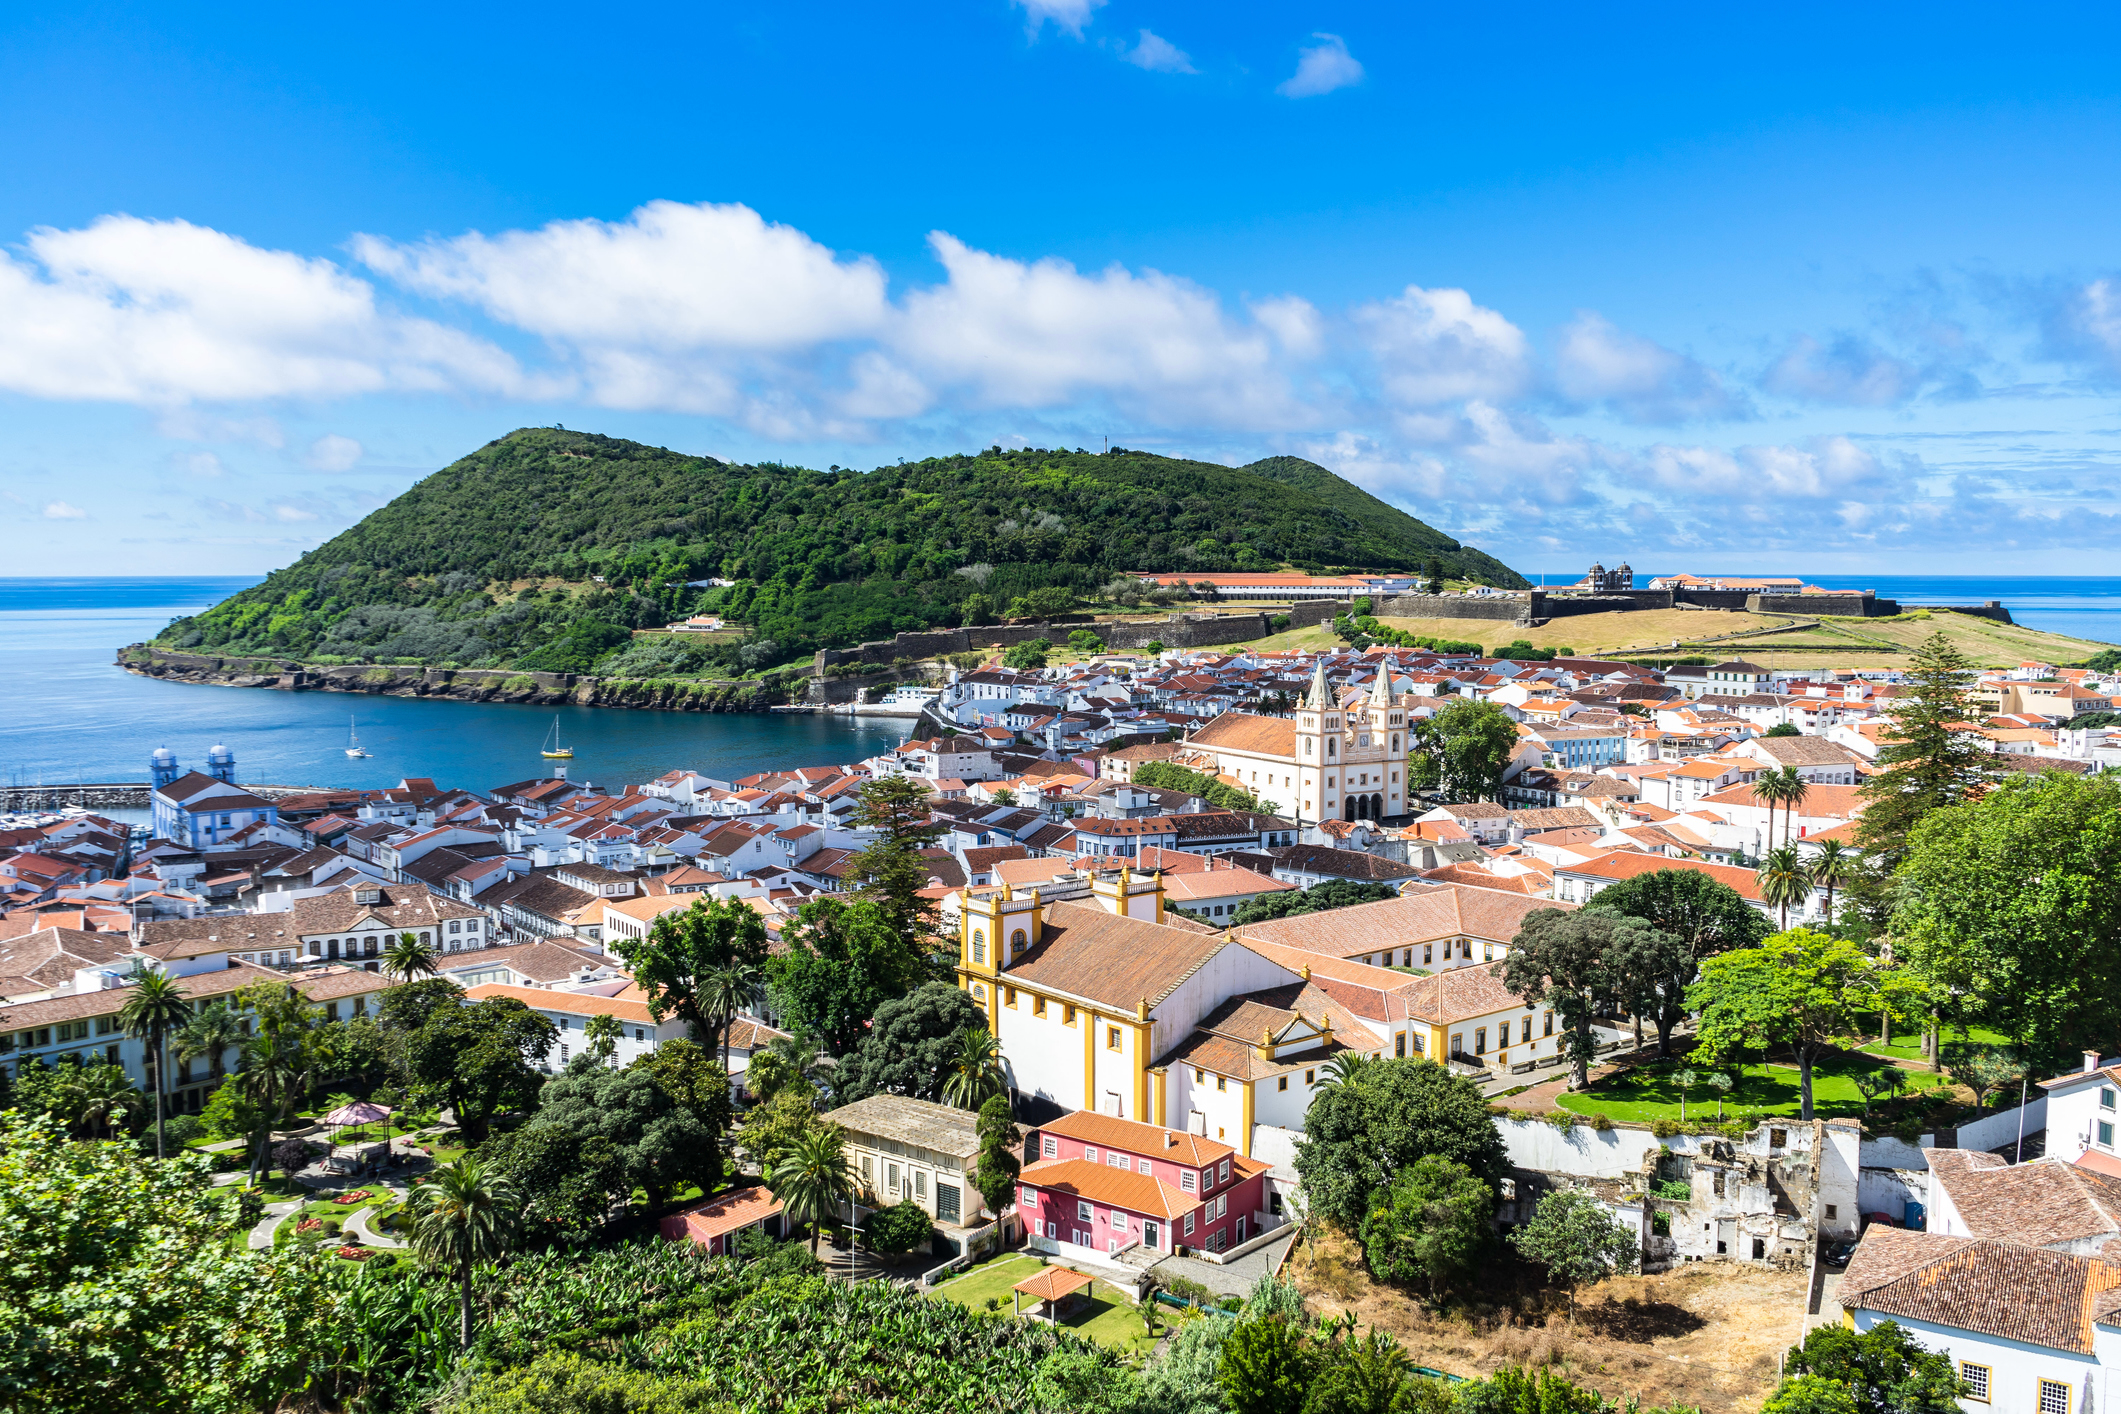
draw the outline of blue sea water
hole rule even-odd
[[[1808,583],[1831,589],[1868,589],[1913,608],[1928,604],[1964,605],[1999,599],[2018,623],[2041,630],[2111,644],[2121,644],[2121,577],[1943,576],[1803,574],[1801,567],[1786,572],[1801,575]],[[1566,573],[1554,572],[1544,576],[1547,584],[1572,583],[1583,574],[1581,569]],[[1654,575],[1637,572],[1636,585],[1647,585]],[[1717,571],[1693,570],[1704,577]],[[1538,573],[1527,572],[1538,583]]]
[[[167,744],[186,767],[203,767],[207,747],[224,740],[236,753],[239,780],[262,783],[364,787],[388,786],[409,775],[478,791],[550,772],[538,751],[557,714],[563,740],[575,749],[570,777],[610,785],[641,782],[681,766],[723,778],[787,766],[849,762],[898,742],[911,720],[785,714],[694,714],[583,708],[559,709],[187,685],[134,676],[112,665],[117,648],[150,637],[176,616],[196,612],[254,582],[254,578],[0,579],[0,780],[11,784],[144,780],[150,751]],[[350,717],[370,758],[345,758]]]

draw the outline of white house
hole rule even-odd
[[[465,995],[472,1002],[494,997],[512,997],[559,1027],[558,1043],[546,1063],[558,1070],[590,1044],[585,1031],[591,1017],[609,1014],[622,1024],[611,1064],[622,1067],[653,1053],[661,1042],[688,1036],[689,1023],[673,1015],[657,1023],[645,1001],[539,988],[491,983],[472,987]]]

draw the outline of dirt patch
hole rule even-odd
[[[1331,1233],[1292,1258],[1290,1273],[1322,1318],[1352,1310],[1360,1323],[1389,1331],[1403,1343],[1414,1363],[1469,1377],[1483,1376],[1506,1364],[1548,1366],[1616,1401],[1633,1394],[1643,1406],[1692,1405],[1710,1414],[1754,1414],[1776,1384],[1779,1355],[1802,1338],[1808,1289],[1807,1275],[1732,1263],[1694,1263],[1658,1277],[1615,1277],[1580,1292],[1572,1327],[1565,1293],[1545,1287],[1539,1272],[1500,1252],[1462,1285],[1471,1298],[1447,1302],[1441,1311],[1430,1310],[1415,1294],[1370,1280],[1354,1243]]]

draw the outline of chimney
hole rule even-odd
[[[2095,1050],[2088,1050],[2083,1053],[2083,1073],[2090,1074],[2100,1069],[2100,1053]]]
[[[1177,1133],[1167,1130],[1164,1135],[1164,1146],[1166,1149],[1176,1147],[1178,1140]]]

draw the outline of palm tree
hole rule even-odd
[[[1794,820],[1794,811],[1802,807],[1809,793],[1809,783],[1799,772],[1795,766],[1785,766],[1780,773],[1783,781],[1781,799],[1784,810],[1784,824],[1783,837],[1785,845],[1790,843]]]
[[[1818,846],[1818,853],[1809,866],[1812,885],[1825,888],[1825,918],[1830,925],[1833,921],[1833,903],[1835,888],[1847,881],[1855,862],[1855,856],[1837,840],[1824,840]]]
[[[967,1027],[958,1037],[959,1048],[942,1089],[942,1102],[976,1112],[988,1097],[1006,1092],[1006,1084],[1000,1060],[998,1043],[985,1027]]]
[[[1776,809],[1783,799],[1787,781],[1780,771],[1768,770],[1761,773],[1752,784],[1751,792],[1756,801],[1765,806],[1768,812],[1765,845],[1765,851],[1772,851],[1774,847],[1774,830]]]
[[[1786,844],[1770,851],[1755,875],[1762,900],[1772,907],[1779,908],[1783,929],[1788,929],[1788,907],[1794,903],[1800,903],[1809,896],[1811,885],[1809,872],[1793,846]]]
[[[1706,1077],[1706,1084],[1717,1092],[1718,1120],[1724,1119],[1724,1098],[1733,1085],[1732,1077],[1724,1071],[1713,1071]]]
[[[203,1058],[208,1062],[211,1081],[217,1084],[225,1074],[224,1060],[228,1051],[240,1046],[244,1039],[242,1024],[235,1011],[222,1002],[201,1010],[187,1021],[175,1036],[173,1050],[178,1060],[186,1063]]]
[[[1381,1058],[1377,1054],[1367,1051],[1345,1050],[1332,1057],[1322,1066],[1323,1076],[1319,1088],[1324,1089],[1354,1081],[1368,1065],[1379,1062]]]
[[[752,1000],[762,980],[762,973],[754,964],[734,963],[729,966],[713,970],[703,979],[700,999],[703,1013],[716,1021],[724,1070],[729,1064],[729,1039],[735,1018]]]
[[[142,1101],[141,1094],[121,1068],[107,1063],[80,1067],[68,1086],[68,1109],[83,1128],[91,1133],[101,1130],[107,1138],[114,1134],[116,1127],[126,1122]]]
[[[164,1132],[164,1095],[166,1091],[166,1043],[169,1033],[186,1023],[191,1011],[174,978],[158,971],[141,971],[132,985],[132,993],[119,1010],[119,1021],[128,1036],[146,1041],[154,1086],[157,1158],[165,1157]]]
[[[796,1136],[780,1153],[766,1181],[791,1222],[809,1224],[812,1230],[811,1247],[813,1256],[817,1254],[822,1216],[830,1215],[854,1196],[860,1184],[846,1158],[844,1131],[835,1125],[823,1125]]]
[[[600,1013],[590,1017],[584,1026],[584,1034],[589,1043],[589,1051],[600,1064],[610,1064],[615,1055],[616,1044],[623,1034],[623,1026],[613,1014]]]
[[[439,953],[432,944],[421,942],[417,933],[405,931],[385,949],[380,968],[385,974],[397,978],[400,983],[408,983],[418,977],[431,977],[439,974]]]
[[[1681,1094],[1681,1112],[1680,1119],[1683,1124],[1686,1120],[1686,1106],[1689,1090],[1700,1081],[1697,1073],[1690,1068],[1684,1068],[1675,1073],[1673,1079]]]
[[[521,1204],[508,1179],[468,1155],[436,1169],[412,1194],[414,1221],[411,1244],[423,1258],[436,1265],[454,1269],[460,1285],[461,1342],[464,1349],[469,1349],[472,1331],[471,1277],[475,1265],[495,1260],[507,1251]]]
[[[300,1029],[273,1017],[261,1008],[261,1018],[267,1023],[245,1042],[238,1082],[245,1097],[258,1106],[260,1127],[253,1150],[252,1178],[255,1183],[265,1156],[273,1123],[283,1118],[293,1099],[305,1093],[312,1079],[311,1056]]]

